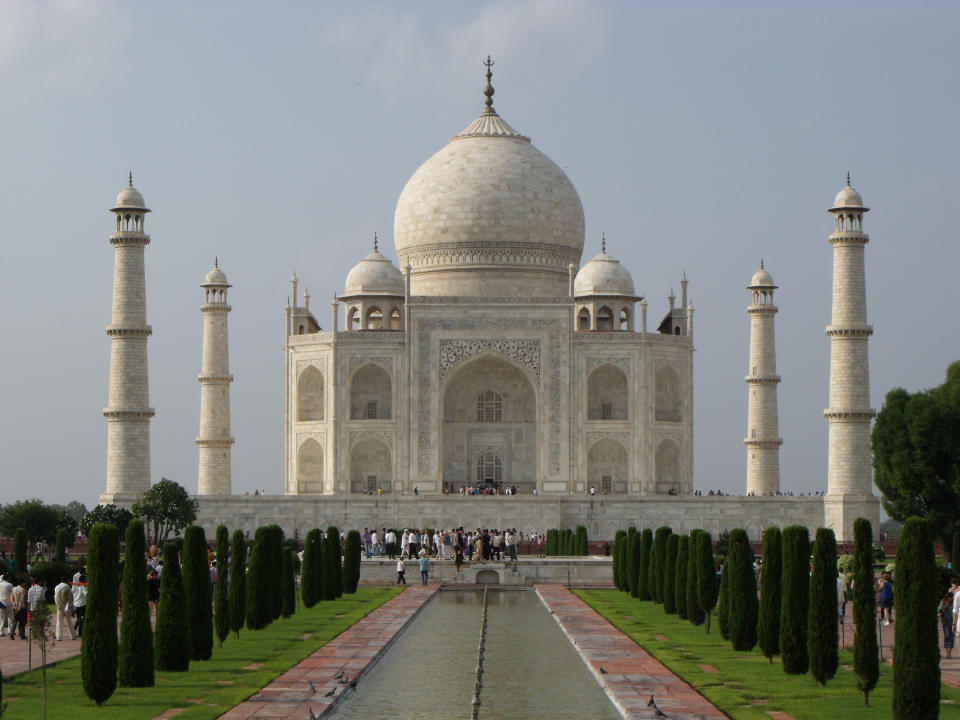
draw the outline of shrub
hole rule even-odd
[[[675,589],[675,604],[678,617],[685,620],[688,619],[687,600],[687,580],[689,560],[689,535],[680,535],[678,539],[676,555]]]
[[[640,554],[637,570],[638,575],[637,586],[637,597],[641,600],[652,600],[652,578],[650,573],[650,569],[653,555],[653,531],[650,529],[644,529],[641,534],[639,546]]]
[[[873,589],[872,526],[866,518],[857,518],[854,524],[853,605],[853,618],[855,626],[854,651],[854,671],[858,677],[858,687],[864,694],[865,707],[869,705],[869,693],[876,686],[879,676],[879,666],[876,627],[876,600]]]
[[[303,565],[301,573],[301,593],[304,606],[308,608],[312,607],[321,600],[320,591],[320,584],[322,580],[321,563],[321,530],[312,528],[306,535],[303,558]]]
[[[690,532],[688,547],[688,559],[687,592],[687,611],[690,622],[695,625],[704,624],[705,616],[699,602],[698,587],[698,563],[699,543],[698,536],[705,531],[695,529]]]
[[[190,646],[189,659],[194,660],[209,660],[212,654],[213,634],[213,621],[211,609],[211,587],[208,560],[208,546],[203,528],[197,525],[190,525],[185,530],[182,573],[186,602],[187,619],[190,625]]]
[[[772,663],[773,656],[779,654],[780,614],[781,610],[782,554],[782,542],[780,529],[775,526],[766,528],[763,539],[763,553],[761,577],[760,605],[758,623],[758,643],[763,654]]]
[[[624,553],[623,542],[626,536],[626,532],[622,530],[617,530],[615,534],[613,555],[612,568],[613,579],[614,585],[617,589],[622,591],[624,589],[622,584],[621,577],[622,572],[621,567],[623,563],[623,557]]]
[[[721,582],[719,590],[718,605],[718,623],[721,636],[724,640],[730,640],[729,619],[729,560],[723,562],[721,573]]]
[[[805,674],[809,668],[809,662],[807,638],[807,622],[809,603],[809,564],[810,552],[809,535],[807,527],[796,525],[784,529],[782,535],[783,558],[781,591],[782,595],[780,622],[780,649],[784,671],[789,674]]]
[[[845,574],[853,572],[854,558],[853,554],[841,554],[837,560],[837,568],[840,572]]]
[[[119,659],[119,685],[126,687],[152,687],[154,683],[153,631],[151,625],[149,603],[147,597],[145,550],[145,529],[141,520],[130,521],[126,530],[126,548],[123,581],[123,611],[120,630]]]
[[[262,525],[256,531],[247,573],[246,594],[246,623],[248,628],[252,630],[261,629],[269,625],[272,620],[273,590],[270,586],[272,578],[272,572],[268,565],[271,561],[270,552],[270,531],[268,527]]]
[[[118,652],[117,623],[119,533],[113,525],[99,523],[91,529],[87,546],[87,574],[88,578],[87,599],[81,647],[81,673],[85,694],[99,706],[113,694],[117,684]]]
[[[581,525],[576,526],[575,539],[575,554],[581,556],[589,556],[589,544],[586,526]]]
[[[808,650],[811,674],[817,682],[824,686],[827,680],[835,676],[838,665],[838,658],[837,565],[836,540],[832,529],[820,528],[816,531],[812,562],[813,566],[810,578],[810,605],[808,615]]]
[[[216,530],[216,560],[217,578],[214,595],[214,612],[215,632],[218,642],[218,647],[222,647],[223,640],[228,636],[230,629],[228,586],[229,535],[227,527],[221,523]]]
[[[663,602],[665,614],[676,614],[677,610],[676,603],[676,577],[677,559],[679,539],[677,535],[671,534],[667,537],[666,545],[663,590]]]
[[[936,580],[934,549],[927,521],[912,516],[904,523],[896,554],[896,571],[894,587],[894,605],[897,613],[894,633],[893,686],[893,715],[896,720],[918,720],[938,717],[940,701],[940,674],[939,661]]]
[[[355,530],[350,530],[346,536],[344,556],[344,592],[351,594],[355,594],[359,583],[361,570],[362,541],[359,531]]]
[[[19,528],[15,531],[14,538],[14,546],[15,570],[21,576],[26,574],[28,545],[26,528]]]
[[[710,534],[701,530],[698,534],[696,546],[697,594],[698,603],[706,622],[705,627],[706,633],[710,633],[711,614],[717,600],[717,593],[712,538]]]
[[[231,560],[229,590],[229,627],[239,638],[239,631],[244,625],[246,614],[246,544],[243,531],[238,529],[233,533],[231,547]]]
[[[295,565],[294,556],[291,548],[284,545],[282,553],[283,586],[282,603],[281,614],[285,619],[293,615],[295,611],[296,594],[295,581]]]

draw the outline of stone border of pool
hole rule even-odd
[[[613,702],[628,720],[654,718],[654,713],[648,705],[651,694],[655,697],[656,705],[673,720],[729,720],[726,715],[649,654],[633,640],[618,630],[565,587],[560,585],[536,585],[535,591]]]
[[[310,712],[321,718],[352,692],[347,685],[340,684],[334,677],[343,671],[351,680],[361,680],[368,670],[423,608],[440,586],[432,585],[427,588],[412,586],[375,610],[313,653],[303,661],[285,672],[248,699],[221,716],[221,720],[248,720],[272,718],[310,718]],[[324,695],[332,689],[336,689],[335,695],[328,697]],[[310,689],[310,682],[318,691],[314,694]]]

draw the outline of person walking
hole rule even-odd
[[[893,591],[893,582],[889,572],[883,572],[879,593],[880,616],[883,621],[883,625],[888,625],[894,622],[892,612],[894,592]],[[886,611],[886,617],[883,616]]]
[[[84,622],[87,590],[87,578],[84,573],[80,573],[77,580],[73,584],[72,589],[74,610],[76,621],[75,629],[78,638],[82,637],[83,626]]]
[[[943,633],[943,647],[946,651],[946,658],[951,658],[955,640],[953,629],[953,594],[947,591],[940,604],[938,612]]]
[[[401,584],[406,585],[405,574],[405,568],[404,564],[403,559],[399,559],[396,566],[397,576],[397,585]]]
[[[54,597],[56,608],[55,638],[58,643],[62,641],[62,629],[65,624],[73,641],[77,638],[77,634],[70,620],[70,616],[73,611],[73,596],[70,584],[62,581],[54,588]]]
[[[422,554],[419,560],[419,566],[422,584],[425,588],[428,584],[428,578],[430,559],[428,554]]]
[[[26,629],[28,613],[27,594],[27,580],[23,579],[20,584],[14,587],[11,593],[10,600],[14,615],[14,623],[10,633],[11,640],[15,639],[15,632],[19,627],[19,635],[20,639],[26,639]]]
[[[12,637],[13,627],[13,611],[10,602],[10,598],[13,588],[13,584],[8,581],[6,573],[0,579],[0,637],[9,633]]]

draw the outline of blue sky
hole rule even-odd
[[[377,233],[391,258],[394,203],[410,174],[482,109],[483,57],[494,56],[495,108],[567,172],[582,199],[586,217],[585,261],[598,252],[601,231],[659,319],[685,270],[695,308],[695,486],[739,493],[745,485],[747,283],[763,257],[777,284],[782,486],[796,492],[826,489],[827,394],[831,267],[829,207],[848,170],[871,211],[866,217],[872,403],[877,408],[894,385],[916,390],[941,383],[946,365],[960,357],[955,202],[960,173],[957,27],[960,7],[957,3],[654,3],[572,2],[274,3],[16,2],[0,0],[0,458],[0,501],[31,497],[92,504],[105,485],[106,406],[112,264],[110,205],[131,171],[150,208],[147,271],[151,395],[153,472],[196,489],[202,281],[217,255],[232,284],[231,347],[235,490],[283,490],[283,311],[294,269],[311,292],[322,324],[328,323],[328,300]]]

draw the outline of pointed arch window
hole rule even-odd
[[[501,483],[503,479],[503,463],[500,456],[492,452],[486,452],[477,457],[476,472],[476,480],[478,484],[492,483],[497,484]]]

